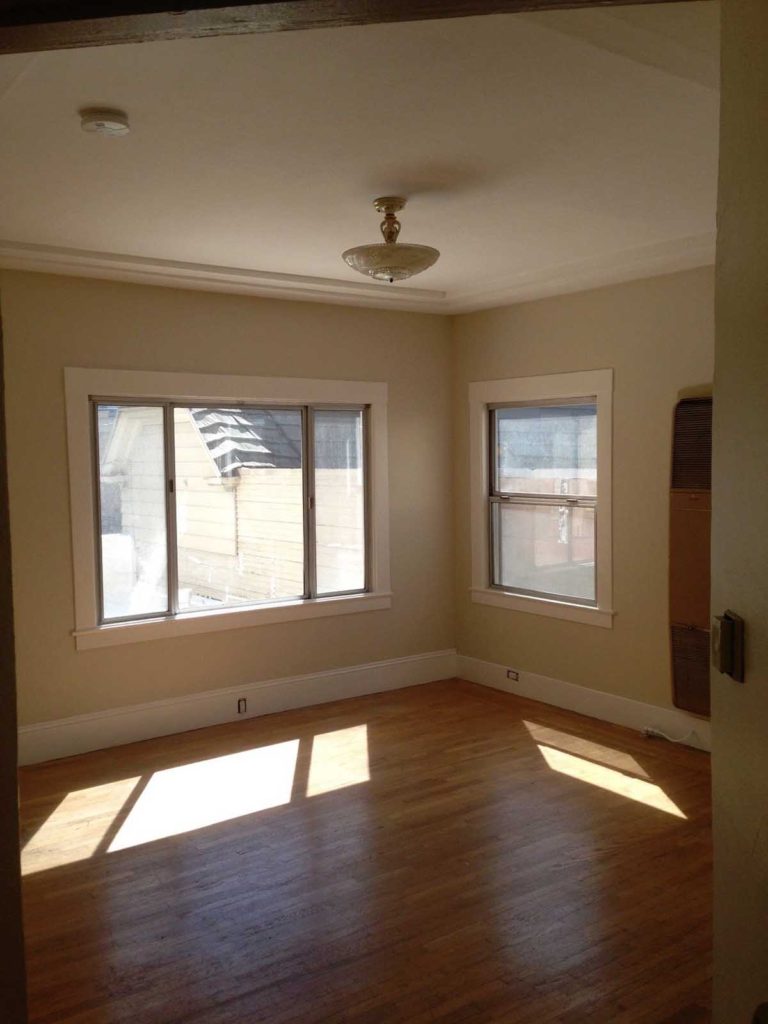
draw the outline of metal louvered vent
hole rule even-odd
[[[686,490],[711,490],[712,411],[712,398],[707,398],[681,400],[675,408],[672,468],[672,488]]]
[[[710,712],[709,687],[709,631],[672,625],[671,632],[674,702],[676,706],[707,717]]]

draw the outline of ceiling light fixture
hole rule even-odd
[[[81,127],[83,131],[109,137],[119,137],[127,135],[131,128],[126,114],[119,110],[96,108],[90,108],[80,111]]]
[[[347,250],[341,256],[352,269],[375,279],[391,283],[407,279],[426,270],[436,262],[440,254],[438,250],[428,246],[397,242],[401,227],[396,215],[406,205],[406,199],[399,197],[382,197],[375,200],[373,204],[376,210],[385,215],[380,227],[384,239],[383,243],[358,246]]]

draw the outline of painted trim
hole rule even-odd
[[[75,605],[74,639],[79,649],[172,636],[389,607],[391,603],[390,563],[387,405],[388,385],[382,382],[263,377],[64,368]],[[118,398],[152,398],[183,401],[266,402],[293,405],[320,403],[362,404],[369,405],[371,592],[348,600],[333,598],[291,602],[206,615],[198,613],[145,622],[99,626],[97,564],[90,396],[102,395]]]
[[[442,650],[296,676],[268,680],[62,719],[22,726],[19,731],[19,761],[25,765],[151,738],[297,708],[396,689],[454,677],[456,669],[456,651]],[[241,697],[248,701],[248,713],[237,715],[237,702]]]
[[[634,248],[609,255],[603,254],[577,262],[527,270],[487,284],[480,288],[460,290],[448,293],[445,312],[461,314],[580,292],[714,265],[716,236],[714,232]]]
[[[294,600],[245,609],[222,609],[210,613],[198,612],[151,620],[108,624],[74,632],[77,650],[85,650],[165,638],[200,634],[242,628],[258,627],[275,623],[365,612],[391,608],[392,593],[361,593],[335,597]]]
[[[322,302],[372,308],[456,315],[567,294],[713,265],[715,260],[715,232],[711,232],[594,257],[582,261],[526,270],[475,289],[449,291],[285,274],[249,269],[5,240],[0,240],[0,268],[98,279],[296,301]]]
[[[536,376],[476,382],[469,383],[469,445],[471,577],[472,601],[506,607],[511,610],[591,622],[611,629],[614,616],[612,594],[612,422],[613,370],[609,368]],[[490,588],[488,506],[489,484],[489,427],[488,406],[493,404],[576,398],[595,395],[597,404],[597,465],[598,487],[596,541],[597,567],[597,610],[601,614],[588,620],[569,611],[576,607],[561,601],[550,601],[545,598],[525,599],[522,606],[510,600],[512,596]],[[497,595],[505,600],[489,600],[487,594]],[[588,610],[579,605],[580,613]]]
[[[4,240],[0,240],[0,268],[103,279],[140,284],[249,295],[293,301],[311,301],[403,310],[435,312],[446,299],[443,291],[368,282],[361,280],[340,280],[162,259]]]
[[[452,650],[443,650],[302,675],[262,681],[19,727],[19,764],[26,765],[237,720],[456,677],[505,692],[638,730],[649,726],[680,737],[692,730],[696,731],[689,744],[703,750],[710,750],[710,723],[673,708],[664,708],[524,671],[517,682],[506,678],[507,667],[460,654]],[[236,713],[238,699],[245,697],[250,710],[242,716]]]
[[[488,588],[470,588],[471,600],[476,603],[504,608],[509,611],[513,611],[539,615],[612,629],[615,612],[605,609],[536,597],[509,593],[501,590]]]
[[[661,730],[671,736],[681,737],[693,730],[694,735],[687,741],[688,745],[707,751],[711,749],[710,721],[692,716],[680,710],[653,705],[538,674],[521,671],[519,681],[508,680],[506,666],[459,654],[457,660],[457,677],[508,693],[555,706],[594,718],[640,731],[648,727]]]

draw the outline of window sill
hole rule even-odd
[[[486,588],[471,588],[471,598],[473,602],[505,608],[508,610],[534,614],[612,629],[615,612],[608,610],[560,601],[508,593],[501,590]]]
[[[254,608],[218,610],[211,612],[196,612],[134,622],[118,623],[73,631],[78,651],[145,641],[266,625],[277,623],[385,609],[391,607],[391,593],[380,592],[306,600],[302,599]]]

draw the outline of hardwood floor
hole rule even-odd
[[[708,1020],[710,961],[710,836],[708,756],[465,682],[448,681],[166,737],[22,770],[25,908],[31,1024],[326,1024],[426,1024],[688,1024]]]

